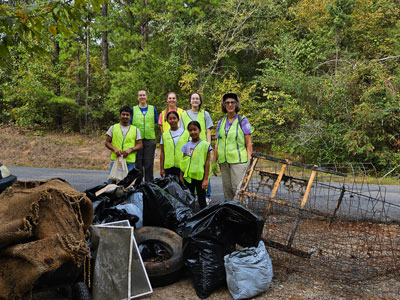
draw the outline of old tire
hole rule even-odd
[[[89,300],[91,299],[88,287],[87,286],[84,282],[76,282],[72,287],[72,291],[73,299],[76,300]]]
[[[179,235],[169,229],[158,227],[147,226],[135,230],[135,238],[138,246],[147,242],[155,242],[160,244],[167,250],[170,255],[170,258],[161,262],[145,262],[145,267],[151,283],[153,287],[165,286],[173,283],[179,280],[182,274],[183,262],[182,239]]]

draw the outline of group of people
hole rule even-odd
[[[132,107],[124,106],[120,109],[120,122],[111,126],[106,133],[106,147],[111,150],[111,170],[115,159],[120,155],[127,160],[128,172],[134,168],[143,172],[145,181],[151,181],[155,178],[153,174],[156,143],[156,137],[155,130],[158,124],[162,134],[160,144],[160,173],[162,177],[172,175],[179,177],[180,181],[188,186],[192,194],[197,196],[200,207],[203,208],[207,205],[211,195],[210,170],[220,168],[225,201],[233,200],[236,191],[252,153],[252,143],[251,138],[252,128],[247,118],[239,114],[240,104],[237,94],[229,92],[222,97],[221,108],[225,115],[217,124],[214,149],[214,154],[212,154],[213,148],[211,144],[211,130],[213,123],[210,114],[201,107],[203,103],[201,95],[197,93],[192,93],[189,98],[190,109],[186,111],[177,107],[177,95],[173,92],[168,93],[166,100],[168,104],[167,108],[158,115],[155,107],[147,103],[147,94],[146,90],[139,90],[138,95],[138,104]]]

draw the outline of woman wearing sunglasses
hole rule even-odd
[[[217,126],[216,137],[217,141],[214,154],[214,161],[218,161],[221,172],[224,195],[225,201],[229,201],[233,200],[234,196],[247,165],[247,163],[251,156],[253,151],[251,138],[252,128],[247,118],[238,114],[240,110],[240,103],[237,94],[233,93],[228,93],[223,96],[221,107],[223,112],[227,115],[219,121]]]

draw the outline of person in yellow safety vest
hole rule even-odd
[[[181,127],[178,127],[179,119],[179,114],[175,111],[171,111],[167,113],[167,120],[169,124],[171,129],[163,133],[160,143],[161,147],[160,156],[160,175],[163,177],[170,175],[180,176],[180,163],[183,156],[181,149],[189,140],[189,135],[188,131]]]
[[[159,124],[161,132],[162,133],[169,130],[170,126],[167,121],[167,113],[170,111],[176,111],[181,119],[181,115],[184,110],[180,108],[177,107],[177,97],[175,92],[170,92],[167,94],[167,98],[166,100],[168,104],[168,107],[159,114],[158,124]]]
[[[187,125],[192,121],[199,121],[201,128],[200,139],[205,140],[211,144],[211,128],[213,127],[213,123],[210,115],[208,111],[201,109],[202,104],[203,104],[201,95],[195,92],[190,95],[189,100],[190,109],[183,112],[181,118],[179,127],[187,128]],[[206,198],[207,206],[211,201],[211,185],[209,180],[208,184],[208,188],[206,194]],[[213,157],[211,152],[211,158]]]
[[[155,107],[147,104],[147,92],[144,90],[138,90],[138,105],[132,107],[132,115],[130,123],[137,127],[140,131],[142,139],[143,147],[142,149],[138,151],[136,161],[136,168],[142,172],[144,180],[148,182],[154,179],[153,171],[154,173],[154,160],[156,145],[156,140],[155,129],[157,122],[157,112]]]
[[[213,169],[217,169],[217,160],[220,168],[225,201],[231,201],[234,197],[239,184],[246,169],[248,160],[250,159],[253,151],[251,138],[252,128],[247,118],[238,114],[240,110],[240,103],[237,94],[233,93],[228,93],[223,96],[221,107],[226,116],[218,122],[216,134],[217,141],[215,148]]]
[[[205,196],[208,185],[210,165],[210,153],[212,150],[210,143],[201,139],[200,138],[201,127],[198,121],[191,121],[188,125],[187,129],[191,137],[191,141],[189,141],[180,149],[183,153],[183,157],[181,161],[181,166],[180,179],[182,183],[186,184],[193,195],[197,194],[199,204],[201,209],[207,206]]]
[[[136,155],[138,150],[142,149],[142,143],[140,131],[134,126],[129,124],[129,121],[131,117],[131,108],[128,106],[123,106],[120,110],[120,123],[115,124],[109,127],[108,131],[106,133],[106,137],[105,146],[112,151],[111,154],[111,160],[110,171],[111,171],[114,161],[117,157],[121,156],[126,159],[128,170],[129,172],[135,167]]]

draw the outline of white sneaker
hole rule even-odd
[[[206,197],[206,203],[208,206],[211,202],[212,201],[211,198]]]

